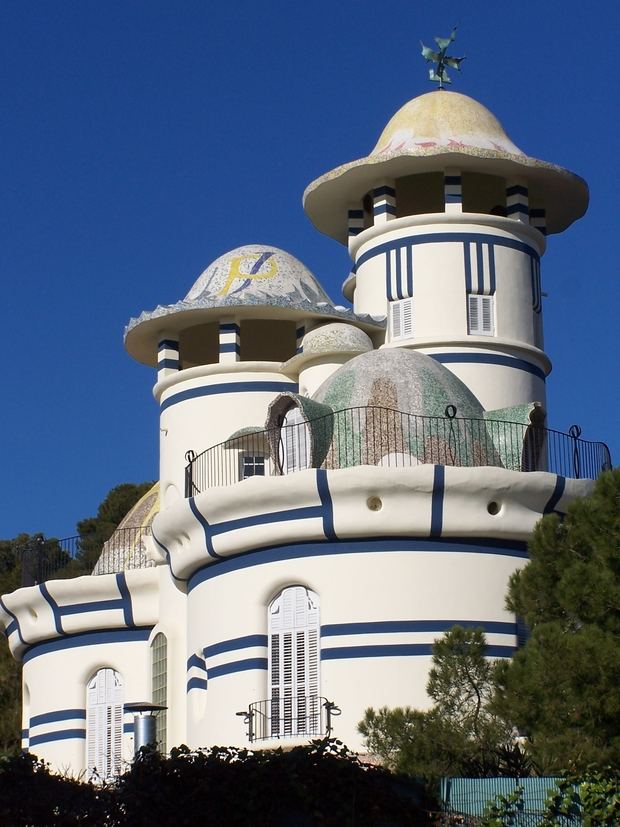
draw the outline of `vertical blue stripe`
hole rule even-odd
[[[396,249],[396,281],[397,297],[402,300],[404,298],[402,284],[402,248]]]
[[[483,291],[484,279],[483,250],[482,242],[476,242],[477,273],[477,288],[475,292],[479,294]]]
[[[494,246],[491,242],[488,246],[489,254],[490,285],[490,295],[494,295],[496,290],[496,272],[495,265]]]
[[[463,246],[464,252],[465,283],[467,295],[472,292],[472,284],[471,261],[471,247],[470,242],[464,242]]]
[[[65,635],[62,625],[61,614],[59,606],[50,594],[45,583],[39,584],[39,589],[42,595],[50,607],[53,613],[55,626],[56,630],[59,635]]]
[[[566,479],[563,477],[558,475],[556,479],[554,490],[549,500],[544,509],[543,513],[546,514],[553,513],[564,492]]]
[[[214,550],[209,523],[202,513],[200,512],[195,503],[194,496],[187,498],[192,512],[203,528],[205,539],[205,544],[209,555],[214,558],[218,559],[221,557]]]
[[[117,586],[122,599],[122,606],[125,624],[129,627],[133,627],[135,626],[134,622],[131,597],[126,580],[126,576],[124,572],[120,572],[116,574]]]
[[[387,250],[385,254],[386,260],[386,293],[389,301],[395,300],[392,294],[391,283],[391,265],[390,250]]]
[[[445,481],[445,467],[437,464],[434,468],[433,487],[431,507],[431,518],[430,537],[440,537],[442,532],[444,491]]]
[[[413,247],[410,245],[408,245],[406,251],[406,265],[407,271],[406,275],[407,281],[407,293],[408,297],[413,297]]]
[[[323,530],[327,539],[332,540],[336,540],[337,536],[334,529],[333,514],[333,505],[328,483],[327,474],[326,469],[317,469],[317,486],[323,512]]]
[[[19,640],[22,644],[26,644],[26,642],[23,638],[20,627],[19,622],[15,614],[9,610],[4,602],[0,596],[0,606],[6,614],[8,614],[13,620],[12,624],[9,625],[6,630],[7,638],[10,633],[7,629],[14,624],[14,628],[17,632]]]

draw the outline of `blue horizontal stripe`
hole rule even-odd
[[[121,609],[125,608],[122,598],[116,598],[107,600],[76,604],[70,604],[63,606],[58,606],[59,613],[63,616],[100,611]]]
[[[396,215],[396,207],[390,204],[385,203],[373,207],[373,214],[376,216],[384,214]]]
[[[179,342],[175,340],[166,339],[159,342],[158,347],[159,351],[168,349],[169,350],[174,350],[179,351]]]
[[[224,323],[219,325],[220,332],[233,332],[237,334],[240,332],[240,328],[238,324],[234,323]]]
[[[39,744],[56,741],[75,739],[86,739],[86,729],[68,729],[66,730],[59,730],[50,732],[35,736],[30,737],[29,742],[29,747],[33,747]]]
[[[109,644],[148,641],[152,627],[138,627],[140,628],[98,631],[88,632],[75,635],[68,635],[64,638],[42,642],[31,646],[24,654],[23,659],[24,664],[35,657],[49,653],[87,646],[95,646]]]
[[[517,203],[506,207],[506,215],[508,216],[512,215],[516,213],[521,213],[525,215],[529,215],[529,211],[527,205],[521,203]]]
[[[354,209],[348,211],[348,215],[349,219],[363,219],[364,215],[364,211],[361,209]]]
[[[188,587],[190,591],[203,582],[228,573],[256,566],[293,559],[357,553],[402,552],[464,553],[502,555],[522,559],[528,559],[526,543],[518,541],[506,541],[484,538],[424,538],[414,539],[406,536],[405,538],[378,539],[374,538],[334,542],[312,541],[290,545],[276,546],[250,551],[232,558],[223,559],[202,568],[195,572],[189,580]]]
[[[534,248],[520,241],[502,236],[483,233],[468,233],[458,232],[452,233],[442,232],[440,233],[427,233],[398,239],[378,245],[360,256],[356,262],[357,268],[376,256],[381,255],[408,245],[418,245],[430,243],[485,243],[514,249],[532,256],[538,261],[539,255]]]
[[[208,669],[208,680],[229,674],[232,674],[244,671],[259,670],[266,671],[268,667],[267,662],[267,658],[249,658],[215,666]]]
[[[450,186],[448,185],[461,186],[461,176],[450,175],[446,175],[444,178],[444,184]]]
[[[169,397],[161,403],[160,410],[162,412],[173,405],[194,399],[216,395],[235,393],[261,392],[265,393],[298,392],[298,383],[274,381],[254,381],[252,382],[239,382],[223,383],[185,390]]]
[[[525,186],[519,185],[514,185],[506,188],[506,193],[507,197],[511,196],[516,195],[528,196],[528,190]]]
[[[23,739],[27,739],[29,734],[29,729],[22,729],[21,732],[21,738]]]
[[[325,637],[341,635],[395,633],[408,632],[445,632],[457,625],[464,628],[483,628],[486,633],[507,634],[517,635],[517,624],[513,622],[461,620],[419,620],[417,621],[386,621],[328,624],[321,626],[321,636]]]
[[[158,361],[157,366],[157,370],[169,369],[174,370],[178,370],[180,364],[178,359],[174,359],[166,358]]]
[[[427,644],[395,644],[360,646],[349,646],[335,647],[321,650],[321,660],[332,660],[389,657],[431,656],[433,652],[433,643]],[[518,647],[512,646],[491,645],[485,648],[485,655],[489,657],[511,657]]]
[[[124,723],[123,726],[123,733],[128,734],[134,734],[134,725],[133,721],[128,723]]]
[[[29,721],[31,728],[41,724],[49,723],[66,720],[79,719],[86,719],[86,709],[75,708],[73,709],[66,709],[32,716]]]
[[[219,353],[228,353],[233,352],[239,355],[240,351],[240,345],[237,343],[220,343],[219,348]]]
[[[225,652],[238,650],[245,648],[258,646],[263,647],[267,647],[268,643],[267,635],[261,634],[254,634],[232,639],[226,640],[216,644],[213,644],[204,648],[204,655],[208,658]]]
[[[200,669],[205,670],[205,664],[203,658],[196,654],[193,654],[187,661],[187,671],[193,667],[195,667]]]
[[[348,235],[351,236],[355,236],[363,232],[364,228],[362,227],[350,227],[348,230]]]
[[[209,524],[209,530],[212,536],[223,533],[248,527],[252,527],[279,522],[286,522],[319,517],[323,518],[323,507],[318,505],[261,514],[255,516],[226,521],[215,524]]]
[[[542,369],[535,365],[522,359],[496,354],[468,353],[434,353],[428,354],[434,359],[442,364],[459,363],[489,364],[518,369],[529,373],[545,381],[546,375]]]
[[[462,196],[459,194],[452,194],[446,193],[444,197],[445,203],[458,203],[458,204],[462,203]]]
[[[205,679],[193,677],[188,680],[186,687],[186,693],[190,692],[193,689],[201,689],[206,690],[208,687],[208,681]]]

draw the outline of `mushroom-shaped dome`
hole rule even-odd
[[[466,147],[514,155],[525,155],[509,138],[497,118],[484,106],[470,97],[458,93],[442,91],[441,95],[431,92],[413,99],[405,104],[390,120],[383,131],[371,155],[391,154],[405,152],[409,154],[422,153],[442,147],[451,149]]]
[[[272,246],[256,244],[241,246],[219,257],[204,270],[185,297],[186,302],[205,304],[215,303],[219,306],[223,304],[300,304],[307,301],[315,305],[323,302],[330,306],[332,302],[309,269],[291,254]]]
[[[372,330],[380,329],[382,325],[372,318],[357,316],[353,311],[342,306],[335,306],[310,270],[291,254],[270,245],[252,244],[236,248],[216,259],[202,272],[183,300],[171,305],[159,306],[130,320],[125,332],[125,346],[132,356],[142,362],[153,365],[157,364],[157,347],[163,331],[168,335],[179,334],[190,327],[218,319],[227,309],[238,318],[277,318],[297,321],[306,318],[339,318],[355,321]],[[257,314],[257,307],[266,309]]]
[[[585,212],[588,202],[588,187],[582,179],[561,167],[527,156],[512,142],[495,116],[480,103],[462,94],[441,90],[424,94],[409,101],[391,118],[369,156],[340,166],[312,182],[304,192],[304,207],[312,221],[319,230],[345,243],[347,239],[346,214],[351,204],[360,203],[366,194],[381,181],[430,172],[442,172],[449,168],[527,181],[531,200],[544,205],[547,218],[547,233],[561,232]]]
[[[342,323],[329,323],[313,329],[306,334],[303,339],[303,355],[316,354],[330,354],[342,352],[349,353],[363,353],[373,350],[373,343],[369,336],[362,330],[350,324]]]
[[[463,382],[444,366],[429,356],[418,351],[398,348],[383,349],[359,355],[335,371],[318,389],[313,395],[314,400],[328,405],[335,410],[356,407],[375,406],[418,415],[444,417],[446,406],[451,405],[456,407],[458,417],[479,419],[483,417],[483,409],[480,403]]]

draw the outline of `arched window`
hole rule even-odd
[[[319,735],[321,727],[319,657],[320,629],[319,596],[301,585],[284,589],[271,603],[268,610],[269,652],[269,680],[271,705],[270,730],[271,737],[281,737],[301,735]]]
[[[152,704],[167,706],[167,639],[163,633],[157,633],[153,639],[151,646]],[[161,752],[166,752],[167,718],[167,710],[163,709],[156,714],[156,737],[158,748]]]
[[[89,777],[104,780],[112,778],[121,772],[122,750],[123,713],[124,689],[121,674],[110,668],[102,668],[87,683],[87,769]]]
[[[285,414],[282,423],[280,434],[279,458],[282,473],[286,474],[305,469],[310,467],[310,438],[308,425],[298,407],[292,406]]]

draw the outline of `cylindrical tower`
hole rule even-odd
[[[552,367],[544,350],[540,266],[547,233],[561,232],[584,213],[588,202],[587,184],[577,176],[557,166],[528,157],[508,137],[499,122],[485,107],[465,95],[439,90],[411,100],[392,117],[369,156],[337,168],[312,183],[305,192],[305,209],[318,229],[348,245],[353,262],[352,274],[343,285],[346,297],[353,301],[355,312],[387,316],[386,345],[420,349],[444,364],[466,383],[486,409],[498,409],[536,401],[545,403],[545,379]]]
[[[126,349],[137,360],[157,368],[157,381],[152,392],[160,406],[160,485],[162,508],[184,496],[187,458],[219,444],[246,429],[262,430],[268,405],[280,391],[298,391],[297,371],[284,372],[283,365],[303,353],[304,337],[314,326],[326,321],[350,321],[371,332],[382,331],[379,324],[358,319],[351,311],[333,304],[312,273],[301,262],[285,251],[267,245],[245,245],[222,255],[204,270],[184,299],[171,306],[160,306],[131,320],[125,334]],[[238,479],[244,479],[241,466],[230,470]]]

